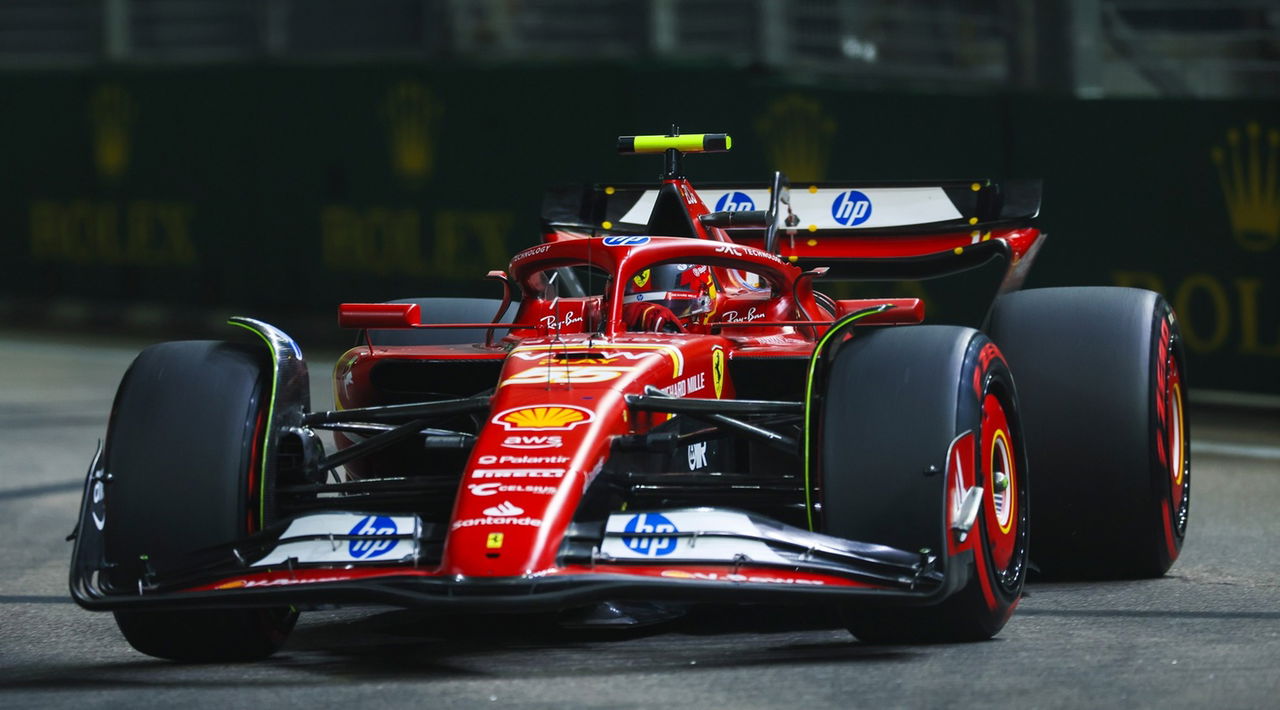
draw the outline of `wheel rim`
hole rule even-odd
[[[1021,514],[1020,505],[1020,485],[1008,419],[1003,406],[995,394],[988,393],[983,400],[982,443],[981,449],[984,495],[983,507],[992,563],[999,576],[1004,577],[1016,563]]]
[[[1186,449],[1186,433],[1183,400],[1183,394],[1178,363],[1171,357],[1167,366],[1168,372],[1165,392],[1167,417],[1164,435],[1166,448],[1168,455],[1168,472],[1170,478],[1172,509],[1174,531],[1181,535],[1185,529],[1187,515],[1188,459]]]

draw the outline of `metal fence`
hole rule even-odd
[[[859,0],[5,0],[0,5],[0,68],[41,68],[113,63],[196,63],[270,61],[460,60],[470,62],[551,61],[646,61],[740,66],[782,72],[821,83],[928,91],[1038,90],[1089,96],[1280,97],[1280,0],[897,0],[888,3]]]

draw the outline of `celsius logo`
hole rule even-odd
[[[395,536],[398,531],[396,524],[391,518],[383,516],[365,516],[351,530],[349,534],[353,536]],[[384,540],[354,539],[349,542],[349,554],[355,559],[370,559],[386,553],[396,545],[397,540],[393,538]]]
[[[747,211],[755,209],[755,205],[753,200],[749,196],[742,192],[731,192],[724,195],[715,203],[715,211]]]
[[[864,193],[854,190],[841,193],[833,202],[831,210],[833,218],[839,223],[846,226],[855,226],[861,224],[869,219],[872,213],[872,205],[870,200]]]
[[[485,482],[487,483],[469,484],[469,489],[473,496],[489,496],[496,495],[501,492],[516,493],[526,493],[542,495],[554,495],[558,490],[557,486],[543,485],[505,484],[498,482]],[[485,514],[498,515],[498,513],[490,513],[488,509]]]
[[[603,245],[610,247],[622,247],[637,246],[647,244],[651,239],[646,236],[609,236],[603,238]]]
[[[678,541],[676,537],[627,537],[623,536],[622,541],[631,550],[647,556],[665,556],[675,551]],[[629,520],[624,529],[628,533],[676,533],[679,529],[668,519],[662,515],[654,513],[636,515]]]

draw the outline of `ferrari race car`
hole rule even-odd
[[[837,611],[852,634],[869,643],[979,640],[997,634],[1015,610],[1031,563],[1058,578],[1159,576],[1177,557],[1186,531],[1190,474],[1182,343],[1171,307],[1155,292],[1115,288],[1019,289],[1044,238],[1035,226],[1041,188],[1035,181],[791,185],[779,172],[766,184],[695,188],[683,175],[686,154],[729,150],[727,134],[620,137],[620,153],[663,155],[664,172],[657,186],[602,185],[552,190],[546,202],[542,243],[513,255],[508,271],[488,274],[503,295],[494,299],[425,298],[341,305],[338,324],[360,334],[333,370],[336,410],[313,411],[303,353],[288,335],[262,321],[232,318],[245,340],[164,342],[140,353],[118,387],[105,441],[89,467],[71,565],[70,593],[87,610],[112,610],[127,641],[143,653],[181,661],[267,657],[280,646],[302,609],[348,604],[382,604],[451,612],[562,612],[614,624],[644,620],[626,608],[701,603],[798,604]],[[843,280],[920,280],[980,270],[995,274],[978,327],[927,323],[921,298],[837,298],[828,294]]]

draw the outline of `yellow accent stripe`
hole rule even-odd
[[[824,349],[834,336],[848,332],[847,326],[866,316],[893,308],[892,304],[882,304],[859,310],[840,319],[819,339],[811,355],[808,370],[804,403],[803,434],[803,465],[807,524],[810,531],[815,531],[813,516],[811,461],[810,453],[811,445],[811,428],[814,423],[812,414],[813,388],[816,367]]]
[[[227,320],[228,325],[240,327],[253,333],[263,340],[271,356],[272,362],[271,389],[270,400],[264,430],[264,436],[259,474],[259,529],[265,526],[265,495],[267,466],[271,452],[269,446],[278,386],[279,360],[274,345],[265,334],[249,325],[233,320]]]
[[[549,352],[553,353],[607,351],[657,350],[671,358],[673,365],[673,377],[679,377],[683,372],[683,355],[679,348],[670,345],[650,344],[637,344],[615,345],[604,343],[596,343],[593,348],[568,346],[562,344],[545,345],[520,346],[511,350],[511,354],[526,352]]]
[[[992,491],[995,491],[994,467],[995,453],[1001,440],[1004,440],[1005,449],[1008,453],[1007,462],[1011,469],[1013,465],[1013,453],[1004,430],[998,429],[993,436],[991,450],[989,454],[988,465],[991,469],[988,476]],[[1005,493],[1005,507],[1016,506],[1016,497],[1015,493],[1016,481],[1016,471],[1010,471],[1008,484]],[[1014,519],[1014,508],[1010,507],[1010,513],[1005,523],[999,523],[999,509],[996,510],[997,522],[1002,533],[1006,534],[1011,530]]]

